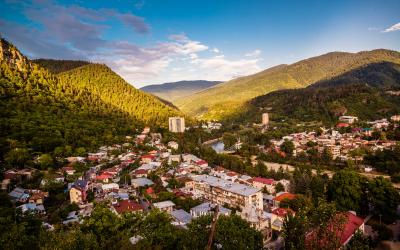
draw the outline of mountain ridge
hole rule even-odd
[[[370,63],[386,61],[400,63],[400,52],[382,49],[369,51],[363,51],[355,53],[343,52],[332,52],[318,56],[302,60],[289,65],[281,65],[277,68],[273,67],[249,76],[243,77],[218,84],[213,87],[178,100],[174,104],[184,112],[205,119],[222,119],[241,111],[245,102],[255,97],[266,94],[275,90],[283,89],[302,88],[321,80],[328,79],[342,74],[351,70]]]
[[[337,120],[338,116],[346,114],[360,117],[362,120],[387,118],[393,115],[400,113],[400,97],[388,94],[387,90],[396,90],[400,89],[400,64],[384,62],[365,65],[329,80],[323,80],[310,85],[306,88],[278,90],[254,98],[246,103],[246,110],[234,117],[235,120],[245,120],[249,122],[259,122],[262,112],[269,112],[271,120],[276,121],[285,120],[288,124],[292,121],[296,122],[311,122],[320,121],[333,125]]]
[[[183,81],[171,82],[165,83],[145,86],[139,89],[146,92],[151,93],[161,98],[172,102],[176,100],[203,90],[214,86],[217,84],[221,83],[221,81],[194,80],[193,80],[181,80]]]

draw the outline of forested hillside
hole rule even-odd
[[[280,65],[250,76],[243,77],[219,84],[213,87],[182,99],[175,103],[182,111],[204,118],[214,118],[221,119],[234,114],[243,110],[243,104],[247,101],[253,98],[276,90],[285,89],[303,88],[316,82],[323,80],[327,80],[368,64],[379,62],[389,62],[400,63],[400,53],[395,51],[385,50],[377,50],[354,53],[335,52],[312,58],[289,65]]]
[[[183,81],[173,82],[156,85],[152,85],[146,86],[140,89],[146,92],[151,93],[164,99],[172,102],[184,97],[191,95],[197,92],[211,87],[222,82],[218,81],[193,80],[191,80],[193,81]]]
[[[400,89],[400,64],[384,62],[371,64],[362,67],[351,71],[330,80],[324,80],[316,83],[306,88],[301,89],[281,90],[257,97],[247,103],[246,110],[234,119],[260,122],[261,113],[265,112],[269,112],[273,120],[293,120],[297,122],[310,121],[322,121],[329,124],[337,122],[338,116],[346,114],[358,116],[362,119],[378,119],[400,113],[400,97],[386,93],[387,90],[396,90]]]
[[[120,140],[119,136],[123,136],[135,129],[139,129],[144,125],[149,123],[153,125],[166,126],[168,116],[177,115],[177,111],[165,105],[152,96],[135,89],[104,65],[90,64],[60,74],[56,76],[38,65],[31,62],[18,51],[13,45],[2,39],[0,45],[1,70],[0,75],[0,146],[1,158],[12,149],[19,148],[21,152],[53,152],[57,150],[57,154],[64,154],[81,153],[98,146]],[[5,156],[14,157],[9,154]]]

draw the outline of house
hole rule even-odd
[[[70,202],[80,204],[87,200],[86,199],[88,187],[88,181],[84,180],[76,180],[75,183],[73,183],[69,192],[70,196]]]
[[[14,169],[10,169],[4,172],[4,179],[9,179],[11,180],[16,179],[20,176],[18,176],[18,171]]]
[[[154,203],[153,204],[154,207],[160,209],[158,210],[169,212],[173,211],[173,208],[175,205],[172,201],[168,200],[166,201],[165,201]]]
[[[191,222],[193,216],[182,209],[178,209],[180,210],[176,210],[172,211],[169,213],[173,219],[172,225],[181,226],[185,228],[187,224]]]
[[[119,190],[119,184],[117,183],[111,183],[107,184],[103,184],[102,186],[102,190],[108,192],[106,191]]]
[[[213,214],[215,209],[216,204],[210,203],[211,202],[206,202],[190,209],[190,214],[195,218],[206,215]],[[227,216],[231,214],[231,210],[223,207],[219,205],[218,210],[219,210],[218,214],[226,215]]]
[[[130,200],[122,200],[112,205],[112,210],[117,214],[129,213],[136,212],[143,212],[143,206],[140,204],[134,201]]]
[[[76,171],[72,166],[63,166],[65,167],[61,168],[61,173],[64,173],[68,175],[74,175]]]
[[[147,177],[149,171],[145,169],[137,169],[133,171],[132,171],[130,175],[136,177],[136,178]]]
[[[265,188],[271,195],[271,193],[275,193],[275,180],[273,179],[269,179],[260,177],[256,177],[249,180],[249,182],[255,187],[260,189],[264,189]]]
[[[207,168],[208,166],[208,162],[204,160],[198,160],[200,161],[196,161],[196,165],[200,166],[198,167]]]
[[[391,118],[391,121],[395,122],[399,122],[400,120],[400,115],[393,115],[395,116],[391,116],[390,120]]]
[[[352,116],[340,116],[339,119],[339,121],[350,124],[352,124],[357,121],[358,121],[358,117]]]
[[[65,220],[61,223],[65,225],[72,223],[76,223],[79,222],[79,219],[77,211],[71,211],[68,215],[66,219],[67,220]]]
[[[265,212],[261,209],[258,209],[253,206],[247,206],[240,212],[238,212],[242,219],[243,219],[250,223],[251,226],[255,229],[260,231],[271,228],[271,222],[272,214]]]
[[[294,214],[294,211],[289,208],[276,208],[274,209],[273,209],[271,213],[272,213],[271,222],[272,222],[271,226],[273,230],[280,231],[283,229],[283,223],[286,216],[290,213],[290,214]]]
[[[23,169],[18,171],[18,175],[22,178],[25,179],[31,179],[33,175],[37,170],[32,168],[25,168]]]
[[[39,190],[31,190],[29,200],[28,202],[30,203],[34,203],[38,205],[43,204],[44,200],[50,195],[48,194],[50,193]]]
[[[112,180],[113,176],[112,174],[107,172],[103,172],[103,173],[97,176],[96,175],[96,179],[95,177],[96,181],[99,181],[104,183],[108,183]]]
[[[81,162],[83,163],[85,161],[85,157],[81,157],[77,156],[79,157],[67,157],[66,160],[70,163]]]
[[[342,248],[346,246],[357,231],[364,233],[364,220],[356,215],[355,212],[347,211],[348,212],[343,212],[336,214],[330,223],[327,228],[337,237],[338,243],[337,241],[338,248]],[[317,236],[315,231],[312,231],[306,235],[306,249],[313,249],[312,241],[319,246],[323,246],[333,241],[329,239],[323,237],[319,238],[315,238],[321,236]]]
[[[134,178],[136,179],[131,179],[131,183],[134,188],[136,188],[148,186],[154,185],[154,181],[153,183],[150,179],[144,178]]]
[[[179,144],[178,143],[174,141],[169,141],[171,142],[167,142],[169,143],[167,144],[169,148],[171,148],[175,150],[177,150],[179,146]]]
[[[347,123],[339,123],[335,126],[338,128],[343,128],[351,126]]]
[[[153,161],[156,157],[157,156],[151,155],[145,155],[141,157],[142,164],[143,163],[149,163]]]
[[[24,189],[19,187],[17,187],[8,194],[11,200],[11,201],[16,202],[26,202],[28,200],[29,196],[28,192]]]
[[[172,162],[176,162],[180,163],[181,161],[181,155],[170,155],[168,159],[168,163],[171,164]]]
[[[45,209],[43,205],[37,205],[34,203],[27,203],[20,206],[16,208],[18,209],[21,209],[22,213],[26,213],[28,212],[40,214],[45,214]]]

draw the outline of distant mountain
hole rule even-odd
[[[146,92],[151,93],[166,100],[173,102],[179,99],[196,93],[197,92],[201,91],[216,85],[217,84],[221,83],[221,81],[192,80],[194,81],[183,81],[173,82],[156,85],[152,85],[146,86],[140,89]]]
[[[271,119],[276,121],[285,120],[286,124],[292,121],[296,122],[319,121],[332,124],[338,121],[338,116],[346,114],[357,116],[364,120],[369,119],[378,119],[390,116],[396,114],[400,114],[400,96],[391,95],[386,92],[389,90],[400,90],[400,64],[385,62],[368,64],[328,80],[323,80],[302,89],[280,90],[269,93],[255,98],[248,102],[245,110],[235,118],[241,121],[260,122],[261,113],[266,112],[270,113]]]
[[[121,141],[122,137],[146,125],[166,127],[169,116],[182,115],[179,111],[164,104],[157,98],[134,88],[105,65],[82,62],[75,63],[70,61],[45,60],[37,61],[43,65],[47,65],[52,71],[61,73],[55,74],[28,59],[19,52],[17,48],[2,38],[0,44],[0,142],[0,160],[9,149],[11,140],[15,146],[27,147],[35,152],[51,152],[57,148],[60,153],[68,145],[73,149],[81,147],[92,150],[100,145]]]
[[[379,50],[367,51],[356,53],[334,52],[304,60],[298,62],[290,65],[280,65],[252,75],[221,83],[215,86],[180,99],[174,102],[182,111],[195,116],[207,119],[223,119],[242,112],[245,103],[251,99],[268,93],[276,90],[285,89],[303,88],[322,80],[327,80],[363,66],[372,63],[386,62],[400,63],[400,52],[380,49]]]

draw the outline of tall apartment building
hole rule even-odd
[[[227,205],[234,208],[238,207],[243,210],[246,207],[252,206],[258,209],[263,210],[263,198],[261,190],[250,186],[232,182],[216,177],[208,175],[196,175],[192,177],[192,181],[186,183],[186,188],[191,190],[195,197],[201,197],[213,203],[218,204],[222,206],[226,204]]]
[[[267,113],[263,113],[262,116],[262,125],[267,126],[269,123],[269,114]]]
[[[185,131],[185,119],[182,117],[170,117],[169,120],[169,131],[172,132],[177,133],[181,132],[181,133]]]

